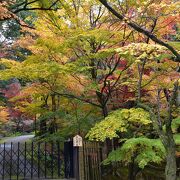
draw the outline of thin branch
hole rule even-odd
[[[119,64],[120,60],[120,58],[118,58],[118,60],[115,65],[113,69],[107,74],[104,80],[104,84],[101,90],[101,93],[103,93],[105,88],[106,88],[107,82],[108,77],[113,74],[113,73],[116,69]]]
[[[82,99],[84,98],[80,97],[70,94],[65,93],[61,93],[54,91],[53,91],[55,94],[65,97],[79,100],[86,103],[90,104],[99,108],[102,108],[101,105],[94,103],[91,101],[87,99]]]
[[[152,34],[157,24],[158,17],[157,19],[156,17],[153,21],[152,30],[151,28],[151,32]],[[148,36],[147,39],[147,45],[149,42],[150,38]]]
[[[159,128],[162,130],[162,124],[160,114],[161,100],[161,96],[160,98],[161,93],[161,89],[158,89],[157,92],[157,120]]]
[[[35,28],[24,23],[20,23],[22,22],[18,19],[15,19],[16,22],[22,27],[26,27],[31,29],[35,29]]]
[[[139,63],[138,65],[138,74],[139,76],[137,85],[137,89],[138,93],[137,100],[139,102],[141,102],[141,97],[142,83],[144,71],[145,66],[146,62],[146,60],[144,59],[141,68]]]
[[[132,64],[131,62],[130,64],[125,67],[120,73],[118,77],[112,86],[109,87],[109,92],[107,96],[106,95],[106,100],[104,102],[105,105],[108,101],[109,100],[109,96],[110,97],[112,92],[119,80],[123,72],[127,70]]]
[[[16,8],[19,7],[24,4],[23,8],[17,9],[13,11],[12,9],[12,13],[16,14],[21,11],[25,11],[38,10],[55,10],[57,9],[53,9],[51,8],[57,4],[59,0],[57,0],[54,2],[48,7],[47,8],[43,7],[33,7],[29,8],[31,7],[28,8],[27,6],[34,3],[38,1],[39,0],[35,0],[27,3],[22,3],[18,5],[20,6],[16,6]]]

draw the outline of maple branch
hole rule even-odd
[[[92,101],[85,99],[82,98],[74,95],[65,93],[61,93],[54,91],[55,94],[65,97],[79,100],[86,103],[90,104],[97,107],[102,108],[101,105],[94,103]]]
[[[16,4],[18,5],[15,7],[19,7],[23,5],[24,5],[24,8],[28,7],[27,6],[36,2],[38,2],[38,0],[31,1],[29,2],[26,0],[20,4]]]
[[[102,13],[101,14],[102,6],[100,6],[99,9],[98,15],[97,16],[93,23],[96,25],[96,23],[97,23],[100,18],[101,20],[101,18],[103,15],[105,11],[104,9]]]
[[[55,94],[61,96],[68,98],[76,99],[86,103],[90,104],[99,108],[102,108],[102,106],[91,101],[87,99],[81,98],[83,97],[76,96],[72,94],[64,93],[60,93],[54,90],[51,86],[47,81],[44,80],[40,83],[45,82],[48,86],[48,87],[42,84],[40,85],[42,85],[46,88],[48,89]]]
[[[116,69],[119,64],[120,60],[120,58],[118,58],[118,60],[115,65],[113,69],[109,71],[109,73],[105,76],[104,83],[104,84],[101,90],[101,95],[103,93],[105,89],[107,84],[107,80],[109,77],[109,76],[113,75],[113,73]]]
[[[127,70],[132,64],[131,62],[130,64],[125,67],[120,73],[113,85],[109,87],[109,92],[106,97],[106,99],[104,103],[105,104],[108,102],[109,98],[110,97],[112,92],[116,85],[119,81],[123,72]]]
[[[163,89],[158,89],[157,92],[157,119],[158,125],[160,129],[161,131],[163,126],[162,123],[160,114],[161,100],[161,90]]]
[[[15,19],[16,22],[22,27],[26,27],[31,29],[35,29],[35,28],[24,23],[20,23],[22,22],[18,19]]]
[[[22,11],[26,11],[39,10],[44,10],[44,11],[48,10],[51,11],[49,10],[53,11],[58,10],[53,8],[59,1],[60,0],[57,0],[54,2],[48,7],[27,7],[27,6],[32,4],[38,2],[38,0],[34,0],[29,2],[26,1],[28,0],[25,0],[25,1],[14,6],[8,9],[9,13],[9,16],[7,17],[1,18],[0,21],[10,20],[11,19],[15,17],[15,13],[16,14]],[[22,8],[20,7],[23,6]]]
[[[142,34],[143,34],[155,42],[165,47],[171,51],[176,57],[176,59],[174,61],[180,62],[180,54],[170,45],[159,39],[151,32],[150,32],[147,30],[141,27],[137,24],[135,22],[127,21],[126,20],[125,16],[119,13],[113,8],[108,4],[107,0],[99,0],[109,11],[119,19],[121,20],[125,20],[126,22],[129,26]]]
[[[142,83],[144,71],[145,66],[146,62],[146,59],[144,59],[142,64],[140,68],[140,64],[138,64],[138,72],[139,78],[138,76],[137,90],[138,91],[137,94],[137,102],[141,102],[141,98],[142,94],[141,92],[142,88]]]
[[[75,75],[71,74],[72,77],[80,83],[80,85],[84,86],[85,88],[85,86],[81,81],[80,77],[79,77]]]
[[[157,24],[157,22],[158,18],[154,18],[156,19],[153,19],[153,23],[151,31],[152,34]],[[150,38],[148,36],[147,39],[147,45],[149,42]]]
[[[17,13],[21,11],[25,11],[36,10],[56,10],[51,8],[56,5],[59,0],[57,0],[54,2],[48,7],[47,8],[43,7],[36,7],[28,8],[26,7],[30,4],[32,4],[38,1],[39,0],[36,0],[32,1],[28,3],[25,4],[23,8],[18,9],[14,11],[11,11],[16,14]]]
[[[25,11],[38,10],[46,10],[44,11],[48,10],[47,11],[51,10],[55,10],[56,9],[47,8],[39,7],[35,7],[33,8],[25,8],[19,9],[13,12],[14,13],[16,14],[17,13],[21,11]]]

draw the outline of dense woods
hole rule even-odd
[[[180,171],[177,163],[180,156],[180,118],[179,114],[180,96],[180,69],[179,16],[180,2],[175,0],[43,0],[1,0],[0,5],[0,43],[0,134],[8,135],[9,132],[35,131],[36,137],[40,139],[52,140],[59,139],[66,140],[77,134],[88,140],[105,142],[105,146],[110,143],[109,156],[101,163],[117,170],[116,162],[120,162],[124,167],[128,168],[128,180],[134,180],[139,172],[149,165],[159,167],[163,166],[166,180],[177,180]]]

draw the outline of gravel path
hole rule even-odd
[[[33,138],[35,136],[33,135],[23,135],[21,136],[13,137],[9,137],[5,138],[5,142],[7,143],[11,143],[11,142],[15,143],[20,142],[24,142],[29,140]]]

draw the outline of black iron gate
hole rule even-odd
[[[5,143],[0,145],[0,179],[5,180],[31,179],[41,178],[46,179],[73,178],[73,148],[71,142],[64,142],[66,143],[57,142],[45,143],[47,142],[39,143],[33,143],[35,142],[27,143],[28,142],[20,143],[16,143],[10,142],[12,143]]]
[[[73,147],[73,141],[68,141],[66,142],[48,142],[34,143],[36,142],[12,143],[14,142],[8,143],[0,144],[0,180],[13,180],[46,179],[63,179],[76,178],[76,180],[101,180],[101,171],[102,151],[101,146],[96,142],[90,142],[84,141],[82,147]]]

